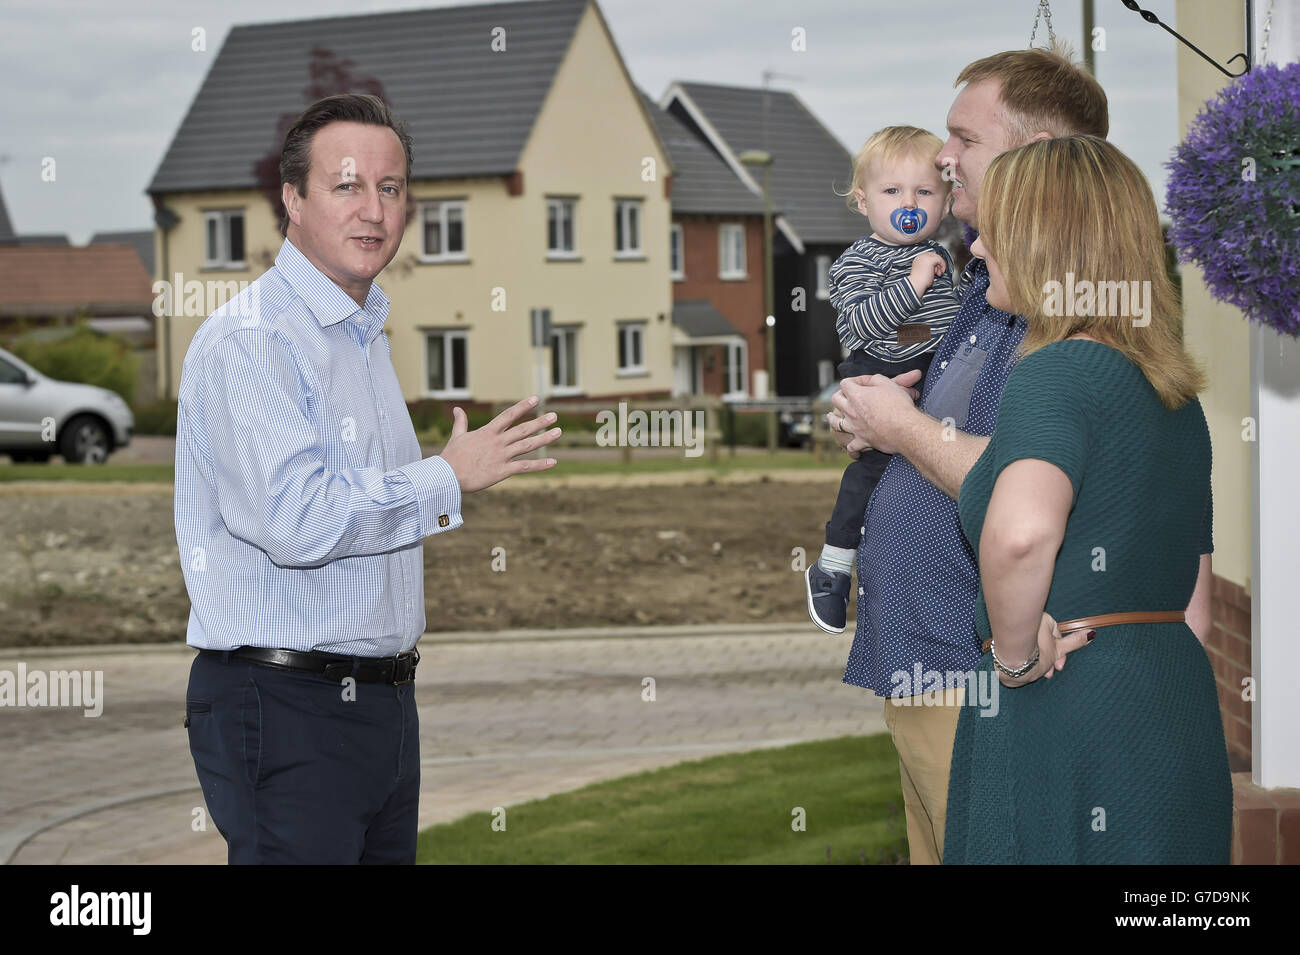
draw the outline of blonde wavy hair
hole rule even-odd
[[[1181,307],[1166,270],[1165,247],[1153,193],[1138,166],[1117,148],[1099,136],[1084,135],[1037,141],[999,155],[990,164],[983,179],[978,214],[981,241],[1006,278],[1011,311],[1024,317],[1029,325],[1019,353],[1021,357],[1081,332],[1117,349],[1137,364],[1167,409],[1177,409],[1206,387],[1205,373],[1183,346]],[[1140,289],[1149,282],[1149,313],[1144,324],[1136,324],[1128,309],[1094,307],[1073,315],[1074,308],[1055,308],[1050,291],[1086,281],[1098,288]]]
[[[849,192],[843,194],[850,209],[857,211],[856,192],[866,192],[866,188],[873,175],[880,176],[880,169],[904,159],[917,158],[927,162],[934,162],[943,146],[943,141],[931,132],[914,126],[897,125],[883,128],[872,135],[860,149],[854,159]],[[952,182],[941,179],[942,184],[950,193]]]

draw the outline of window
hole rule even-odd
[[[725,279],[746,279],[745,242],[744,226],[736,224],[725,224],[720,226],[720,264],[719,277]]]
[[[426,333],[426,367],[427,391],[435,397],[468,397],[467,366],[467,333],[463,331],[432,331]]]
[[[551,334],[551,378],[552,394],[574,393],[578,392],[577,342],[578,336],[578,326],[562,326],[553,328]]]
[[[819,255],[815,257],[816,279],[816,298],[824,300],[829,298],[829,269],[831,260],[829,255]]]
[[[24,384],[28,381],[26,372],[4,360],[0,358],[0,384]]]
[[[684,267],[684,237],[682,225],[673,224],[670,230],[670,272],[672,279],[681,280],[685,278]]]
[[[576,257],[574,214],[575,201],[571,199],[547,199],[547,244],[548,256],[557,258],[568,257]]]
[[[615,201],[615,254],[620,257],[642,257],[641,236],[641,200],[620,200]]]
[[[205,212],[205,267],[214,268],[246,268],[244,245],[244,214],[242,210],[215,210]]]
[[[746,358],[747,349],[745,344],[740,342],[726,344],[726,364],[724,378],[724,394],[729,396],[733,395],[742,396],[747,393]]]
[[[467,256],[464,200],[431,202],[423,204],[421,213],[422,233],[421,258],[426,261],[466,260]]]
[[[644,362],[644,340],[645,322],[628,322],[618,324],[618,370],[619,374],[641,373],[645,371]]]

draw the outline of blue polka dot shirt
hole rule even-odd
[[[976,556],[961,529],[956,502],[928,481],[904,456],[894,455],[867,504],[857,559],[858,581],[857,626],[843,682],[872,690],[882,696],[908,696],[921,694],[920,676],[928,671],[950,674],[973,670],[981,656],[974,620],[979,584]],[[993,433],[1003,392],[1027,327],[1024,320],[989,306],[984,298],[990,281],[983,259],[973,259],[961,279],[962,305],[939,346],[922,386],[921,410],[965,432],[986,437]]]

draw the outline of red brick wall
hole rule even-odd
[[[1300,865],[1300,789],[1263,789],[1252,782],[1251,724],[1253,703],[1242,699],[1243,681],[1251,675],[1251,602],[1249,593],[1240,586],[1216,575],[1213,579],[1212,598],[1213,627],[1206,646],[1218,684],[1220,708],[1233,776],[1234,806],[1231,862],[1240,865]]]
[[[1213,627],[1206,646],[1215,673],[1218,686],[1220,706],[1231,766],[1234,772],[1251,770],[1251,733],[1252,703],[1242,699],[1243,681],[1251,675],[1251,596],[1240,586],[1216,575],[1213,579],[1212,598]]]
[[[1300,789],[1286,788],[1264,789],[1253,784],[1249,773],[1233,773],[1234,801],[1234,814],[1231,863],[1237,865],[1300,865]]]
[[[673,224],[682,226],[685,280],[672,282],[674,301],[707,300],[746,337],[751,391],[754,371],[766,368],[764,310],[764,255],[762,218],[755,216],[704,216],[674,215]],[[719,226],[726,223],[741,223],[745,224],[747,280],[742,281],[719,279]],[[721,394],[724,382],[723,349],[719,347],[705,351],[705,365],[709,354],[714,356],[712,371],[705,370],[702,377],[702,391],[708,394]]]

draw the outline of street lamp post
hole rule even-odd
[[[766,363],[769,397],[776,398],[775,378],[774,295],[771,172],[773,157],[769,152],[761,150],[745,150],[737,157],[743,165],[761,167],[763,171],[762,188],[764,203],[764,299],[766,338]],[[777,443],[777,420],[775,408],[768,411],[768,451],[775,452]]]

